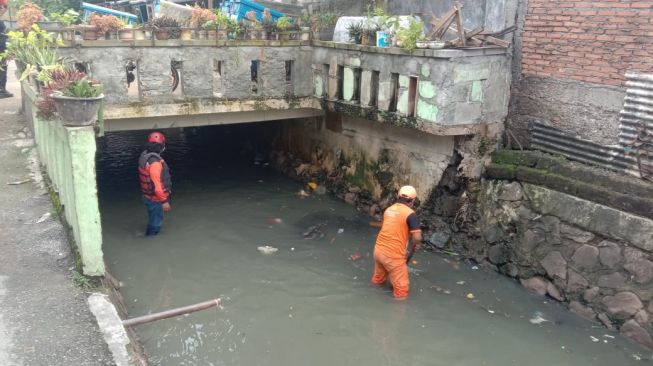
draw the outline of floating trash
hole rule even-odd
[[[339,228],[337,232],[339,234],[340,234],[344,233],[344,229],[343,228]]]
[[[543,317],[543,314],[540,312],[535,312],[534,316],[528,321],[532,324],[541,324],[545,322],[551,322],[551,321]]]
[[[349,258],[354,261],[358,260],[363,256],[358,252],[354,252],[356,253],[352,253]]]
[[[466,295],[467,299],[473,300],[475,297],[473,293],[469,293]]]
[[[267,246],[260,246],[256,248],[262,253],[268,255],[266,254],[271,254],[277,252],[278,250],[278,248],[266,245]]]
[[[593,336],[590,336],[590,339],[594,342],[599,342],[599,339]]]
[[[465,283],[465,281],[459,281],[455,283],[458,285],[464,285]]]

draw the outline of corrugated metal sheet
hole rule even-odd
[[[531,125],[531,146],[540,150],[565,156],[570,159],[589,164],[597,165],[604,168],[624,172],[646,179],[653,180],[653,75],[634,73],[627,73],[627,93],[620,116],[619,145],[606,146],[578,138],[553,127],[536,122]]]

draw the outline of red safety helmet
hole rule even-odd
[[[152,132],[148,137],[148,142],[153,143],[165,144],[165,137],[162,133],[158,132]]]

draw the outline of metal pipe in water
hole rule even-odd
[[[164,319],[199,311],[219,306],[220,302],[220,299],[213,299],[208,301],[203,302],[192,305],[181,307],[147,315],[124,320],[122,322],[123,326],[131,326],[138,325]]]

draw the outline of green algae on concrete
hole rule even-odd
[[[482,88],[484,83],[480,80],[476,80],[472,82],[471,95],[471,101],[478,102],[482,102],[483,98],[483,92]]]
[[[425,77],[429,77],[430,75],[430,69],[428,64],[423,64],[421,67],[421,75]]]
[[[490,69],[484,65],[472,65],[462,64],[455,67],[453,75],[454,83],[471,81],[488,79],[490,75]]]
[[[403,75],[399,75],[399,86],[402,88],[408,88],[409,86],[409,82],[410,80],[408,76]]]
[[[323,95],[324,91],[324,87],[323,80],[321,75],[316,75],[314,81],[314,95],[321,98]]]
[[[36,140],[41,161],[45,167],[53,189],[57,194],[63,209],[65,220],[72,230],[75,244],[81,256],[84,275],[99,276],[104,274],[104,262],[102,248],[102,233],[98,203],[95,170],[95,159],[96,147],[95,132],[93,126],[78,127],[63,127],[59,121],[45,121],[32,116]]]
[[[435,88],[432,82],[424,80],[420,80],[418,84],[419,94],[421,97],[429,99],[435,97],[437,93]]]
[[[424,100],[425,99],[420,98],[417,103],[417,115],[418,117],[432,122],[436,122],[439,110],[437,106],[429,103]]]
[[[349,101],[353,100],[355,86],[354,73],[351,68],[346,67],[344,68],[343,85],[343,96],[344,100]]]

